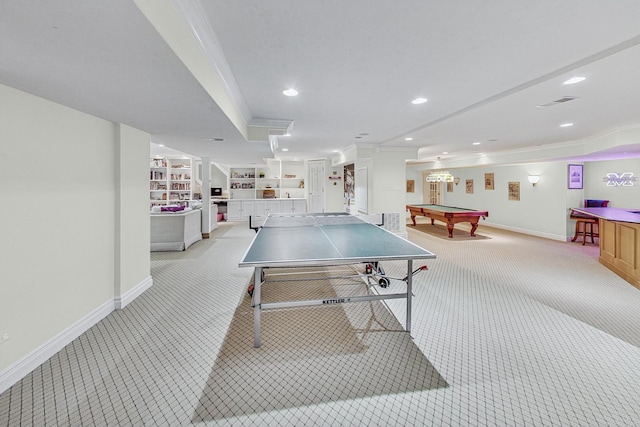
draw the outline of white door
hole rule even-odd
[[[325,187],[324,189],[325,182],[324,161],[311,161],[309,164],[309,212],[324,212],[325,208]]]

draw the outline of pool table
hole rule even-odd
[[[454,224],[461,222],[470,222],[471,226],[470,235],[475,237],[475,231],[477,228],[480,217],[484,218],[488,217],[488,211],[481,211],[470,209],[446,206],[430,204],[418,204],[414,205],[407,205],[406,208],[410,213],[414,227],[416,224],[415,216],[422,216],[430,218],[432,226],[436,220],[446,223],[448,231],[449,239],[453,237]]]

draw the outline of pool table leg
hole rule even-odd
[[[475,232],[478,227],[478,223],[477,222],[475,223],[471,223],[471,228],[470,235],[474,237],[476,236],[475,233]]]
[[[448,236],[449,238],[453,238],[454,223],[447,223]]]
[[[416,215],[411,215],[411,219],[414,227],[415,225],[416,227]]]

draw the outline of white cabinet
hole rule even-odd
[[[272,213],[281,213],[281,201],[276,199],[270,199],[272,200],[265,199],[261,200],[257,199],[254,203],[254,216],[267,216]]]
[[[235,221],[248,220],[249,216],[253,216],[255,208],[255,200],[229,200],[227,203],[227,220],[231,221]]]
[[[306,200],[302,199],[280,199],[280,213],[302,213],[306,212]]]
[[[227,203],[227,220],[232,221],[237,221],[241,219],[242,211],[242,201],[238,200],[229,200]]]
[[[293,212],[296,213],[303,213],[307,212],[306,205],[306,200],[304,199],[300,199],[298,200],[294,200],[294,208]]]
[[[249,216],[260,217],[268,216],[269,214],[284,213],[302,213],[306,212],[306,200],[302,199],[255,199],[251,200],[227,200],[227,220],[232,221],[241,221],[248,220]]]

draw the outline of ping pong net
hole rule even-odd
[[[260,228],[306,227],[354,224],[372,223],[376,225],[384,225],[384,214],[376,215],[368,215],[360,216],[337,212],[338,213],[320,213],[292,214],[281,213],[279,214],[270,214],[267,216],[251,216],[249,219],[249,227],[257,231]]]

